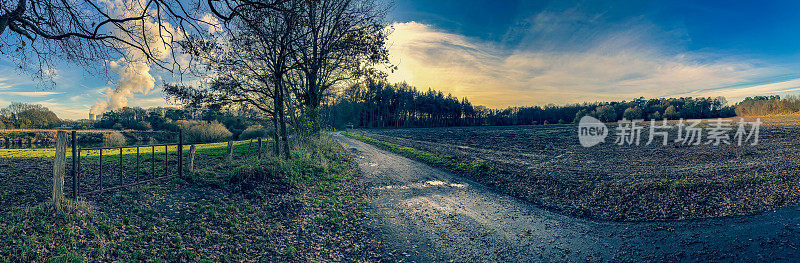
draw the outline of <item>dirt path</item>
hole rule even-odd
[[[670,261],[703,260],[723,261],[742,260],[798,261],[800,255],[800,207],[786,208],[753,216],[671,222],[633,223],[601,222],[579,219],[547,211],[525,202],[491,190],[481,185],[449,173],[377,148],[359,141],[335,134],[335,138],[355,157],[373,194],[369,211],[372,226],[381,233],[381,240],[393,254],[415,261],[427,262],[502,261],[623,261],[664,260]]]

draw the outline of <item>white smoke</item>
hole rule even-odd
[[[137,49],[127,47],[123,48],[125,57],[115,61],[107,61],[108,67],[117,74],[118,78],[113,89],[109,88],[105,90],[106,100],[100,100],[91,108],[90,113],[98,116],[105,112],[122,108],[127,106],[129,98],[134,97],[138,93],[147,95],[155,88],[155,79],[150,73],[150,64],[143,53]],[[151,51],[152,59],[163,60],[170,58],[171,48],[167,43],[177,40],[183,35],[166,21],[158,22],[151,18],[140,23],[130,24],[127,30],[134,33],[129,35],[116,28],[112,31],[116,36],[129,42],[146,43]],[[145,6],[147,0],[110,0],[105,2],[110,12],[116,14],[120,17],[128,17],[140,14]]]
[[[129,97],[130,99],[137,93],[148,95],[155,87],[155,79],[150,73],[150,66],[147,62],[135,61],[132,62],[115,62],[109,63],[111,68],[117,73],[119,77],[115,85],[115,89],[107,88],[105,92],[106,100],[97,102],[91,109],[90,114],[99,115],[106,111],[115,110],[127,106]]]

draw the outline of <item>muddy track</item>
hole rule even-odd
[[[700,260],[727,261],[800,260],[800,207],[795,206],[751,216],[669,222],[602,222],[576,218],[547,211],[529,203],[494,191],[477,183],[338,134],[334,134],[335,138],[354,156],[371,191],[369,214],[371,226],[377,230],[383,243],[392,254],[419,262],[442,261],[470,262],[481,261],[549,262],[556,261],[671,261]]]

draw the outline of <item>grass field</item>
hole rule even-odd
[[[146,147],[140,147],[139,166],[137,171],[137,157],[135,148],[123,148],[120,162],[120,149],[113,149],[103,150],[103,178],[100,177],[100,164],[99,151],[82,151],[78,181],[78,191],[82,193],[98,190],[101,185],[105,188],[141,181],[167,175],[175,175],[178,158],[177,146],[169,146],[168,151],[163,146],[154,148]],[[39,203],[48,199],[53,166],[52,159],[55,149],[0,149],[0,174],[4,179],[4,184],[0,184],[0,211],[6,211],[11,207],[22,205],[29,205]],[[224,161],[227,154],[227,142],[219,143],[197,144],[196,149],[195,167],[200,169],[214,165]],[[233,156],[235,160],[257,156],[258,142],[238,141],[234,143]],[[72,178],[68,175],[65,182],[67,194],[71,194]],[[184,164],[188,163],[189,144],[184,146]],[[71,171],[71,154],[68,149],[66,170]],[[271,151],[269,142],[264,142],[262,150],[265,154]]]
[[[0,149],[0,158],[32,158],[53,157],[55,154],[55,148],[38,148],[36,149]],[[224,154],[225,149],[227,146],[227,142],[215,143],[195,144],[198,153],[209,154]],[[155,151],[155,153],[165,153],[165,147],[163,146],[155,147],[155,150],[148,146],[140,147],[140,154],[148,153],[149,154]],[[95,150],[90,151],[82,151],[82,157],[92,157],[99,156],[99,151]],[[121,149],[107,149],[103,151],[103,155],[119,155]],[[136,155],[136,148],[123,148],[123,155]],[[235,141],[234,146],[246,145],[250,144],[250,140],[246,141]],[[177,146],[168,146],[168,151],[172,152],[177,150]],[[190,145],[185,145],[183,150],[188,151]],[[253,142],[252,146],[257,148],[257,142]],[[71,151],[69,148],[67,152]]]

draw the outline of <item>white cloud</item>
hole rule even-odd
[[[568,14],[562,17],[557,14],[547,13],[532,18],[533,23],[520,39],[520,45],[508,47],[495,43],[481,41],[435,29],[431,26],[415,22],[395,23],[393,32],[389,39],[390,60],[399,68],[388,77],[391,82],[405,81],[423,90],[429,87],[469,98],[473,103],[494,107],[574,103],[589,101],[619,100],[640,97],[662,97],[694,95],[736,97],[756,95],[768,92],[784,92],[789,89],[797,89],[800,80],[754,86],[743,85],[755,79],[783,74],[777,67],[761,67],[754,61],[737,57],[727,57],[712,53],[684,52],[678,47],[671,47],[659,41],[682,42],[673,32],[660,34],[653,26],[646,24],[628,23],[603,29],[602,22],[587,27],[570,21],[577,19],[591,25],[596,17],[575,18],[576,14]],[[709,90],[724,87],[740,87],[728,90]]]
[[[88,118],[89,107],[80,105],[73,106],[65,105],[56,101],[55,99],[49,99],[44,101],[32,102],[34,104],[39,104],[46,107],[57,114],[58,117],[64,119],[70,119],[75,120]]]
[[[783,81],[758,85],[725,88],[721,89],[704,90],[696,91],[685,94],[687,96],[699,97],[722,96],[735,99],[732,101],[738,101],[747,96],[760,95],[785,95],[800,91],[800,78]]]
[[[209,34],[213,34],[218,31],[221,26],[221,25],[218,19],[213,15],[209,13],[205,13],[201,18],[200,21],[202,21],[207,28],[207,30]]]

